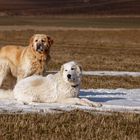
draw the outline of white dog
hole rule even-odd
[[[82,72],[81,74],[81,68],[76,62],[72,61],[62,65],[61,70],[57,73],[53,75],[51,74],[45,77],[41,76],[33,76],[23,79],[17,83],[14,89],[14,95],[17,100],[21,102],[26,103],[33,104],[34,102],[53,103],[60,103],[73,104],[89,106],[101,106],[101,104],[90,101],[87,99],[82,99],[78,98],[80,86]]]

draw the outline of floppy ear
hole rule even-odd
[[[54,42],[53,39],[49,36],[47,34],[48,43],[50,47]]]
[[[76,65],[78,70],[81,72],[82,72],[82,66],[78,64]]]
[[[81,72],[82,72],[82,66],[80,65],[78,65]]]
[[[33,43],[34,35],[30,38],[29,45],[31,48],[33,45]]]

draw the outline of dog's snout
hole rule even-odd
[[[38,43],[37,46],[37,50],[43,51],[44,49],[42,43]]]
[[[69,80],[71,77],[71,75],[69,74],[67,76]]]
[[[42,45],[42,43],[37,43],[37,47],[40,48]]]

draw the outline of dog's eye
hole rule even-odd
[[[66,70],[64,71],[69,71],[67,70]]]
[[[74,68],[71,68],[71,70],[74,70]]]
[[[38,40],[35,40],[36,43]]]
[[[45,41],[45,40],[41,40],[43,44]]]

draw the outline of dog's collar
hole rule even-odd
[[[79,86],[79,84],[75,84],[77,85],[70,85],[74,88],[75,88]]]

